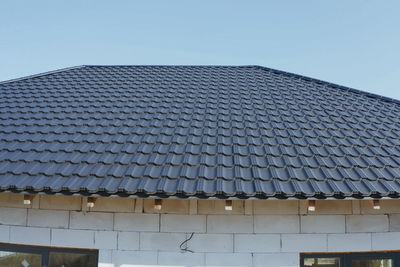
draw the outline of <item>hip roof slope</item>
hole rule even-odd
[[[400,193],[400,106],[398,101],[298,75],[257,66],[80,66],[0,83],[0,191],[117,196],[159,197],[234,198],[295,198],[398,197]]]

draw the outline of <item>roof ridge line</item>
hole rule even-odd
[[[230,65],[202,64],[151,64],[94,64],[96,65],[90,64],[86,64],[82,66],[89,67],[253,67],[256,65]]]
[[[0,85],[8,83],[15,82],[23,80],[40,77],[66,71],[74,69],[83,68],[87,66],[85,65],[77,65],[79,66],[68,67],[46,72],[41,73],[37,74],[30,75],[18,78],[6,80],[4,81],[0,81]]]
[[[326,81],[319,79],[307,76],[285,71],[275,69],[263,66],[257,65],[253,65],[253,66],[264,70],[271,71],[281,74],[285,75],[299,78],[308,81],[312,81],[320,83],[323,83],[332,87],[335,87],[342,90],[364,95],[371,98],[382,100],[386,102],[398,104],[400,104],[400,100],[393,98],[373,93],[368,92],[353,88]]]
[[[14,82],[40,77],[70,70],[75,69],[87,67],[117,67],[127,66],[125,67],[134,66],[138,67],[141,66],[176,66],[180,67],[189,66],[223,67],[237,67],[258,68],[267,71],[274,72],[278,74],[285,75],[291,77],[296,77],[303,80],[326,84],[326,85],[340,89],[340,90],[352,92],[358,94],[364,95],[371,98],[380,100],[391,103],[398,104],[400,105],[400,100],[385,96],[360,90],[330,82],[315,78],[307,76],[294,73],[271,68],[259,65],[106,65],[85,65],[87,64],[64,68],[63,68],[52,71],[45,72],[37,74],[30,75],[19,78],[11,79],[3,81],[0,81],[0,85],[8,83]]]

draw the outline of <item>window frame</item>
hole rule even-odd
[[[30,245],[20,244],[6,243],[0,242],[0,251],[23,253],[37,254],[42,256],[42,267],[48,267],[49,265],[50,253],[53,252],[70,253],[83,254],[94,255],[96,258],[97,266],[99,260],[98,249],[90,249],[74,248],[54,247],[42,246]]]
[[[393,267],[400,267],[400,250],[394,250],[392,251],[374,251],[352,252],[343,252],[311,253],[300,253],[300,267],[305,267],[304,262],[304,258],[340,258],[340,267],[351,267],[351,261],[357,259],[393,259]]]

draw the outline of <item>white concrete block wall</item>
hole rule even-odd
[[[94,235],[95,231],[83,230],[61,229],[51,229],[51,246],[64,247],[87,248],[94,248]]]
[[[78,212],[70,211],[70,229],[78,229],[99,230],[113,230],[114,218],[113,213],[93,212]]]
[[[131,266],[144,266],[148,265],[153,266],[157,266],[158,262],[158,254],[157,252],[147,251],[131,251],[113,250],[112,253],[112,263],[116,266],[126,267]]]
[[[124,232],[120,231],[119,233],[118,231],[118,237],[117,244],[118,250],[139,250],[139,232]]]
[[[389,217],[389,230],[393,232],[400,232],[400,214],[390,214]]]
[[[371,250],[371,233],[347,233],[345,234],[328,234],[328,251],[336,252],[347,251],[367,251]]]
[[[99,262],[98,267],[115,267],[115,266],[112,262],[112,254],[113,250],[106,250],[102,249],[104,250],[99,250]]]
[[[117,241],[118,233],[114,231],[96,231],[94,237],[95,248],[102,249],[117,249],[117,245],[118,243]]]
[[[276,252],[280,252],[281,248],[281,234],[234,234],[234,252],[239,252],[241,253],[246,252],[255,253]]]
[[[284,252],[327,252],[327,234],[281,234],[281,251]]]
[[[255,233],[300,233],[300,217],[297,215],[254,215],[254,229]]]
[[[195,252],[210,252],[208,253],[217,252],[227,252],[231,253],[234,251],[233,234],[195,234],[192,239],[188,243],[189,249]]]
[[[180,251],[179,245],[186,239],[186,233],[158,233],[140,232],[140,250],[149,251]]]
[[[122,213],[114,213],[114,230],[127,231],[142,231],[159,232],[159,227],[160,215],[156,214],[144,214]]]
[[[400,232],[388,232],[386,233],[372,233],[371,236],[371,241],[372,249],[375,250],[398,250],[399,248]]]
[[[10,226],[4,225],[0,225],[0,242],[8,243],[10,240]]]
[[[205,266],[205,254],[203,253],[191,253],[169,252],[159,252],[158,255],[158,265],[165,266],[191,266],[189,267],[196,266]]]
[[[95,208],[90,211],[86,210],[85,199],[72,197],[70,203],[63,203],[70,198],[38,197],[34,205],[26,206],[8,202],[22,200],[14,197],[0,197],[0,242],[22,244],[99,249],[99,267],[120,267],[124,265],[151,266],[244,266],[258,267],[273,266],[299,266],[299,252],[323,252],[387,250],[400,250],[400,201],[385,200],[382,204],[382,213],[371,209],[366,201],[317,201],[317,211],[313,213],[308,212],[304,201],[234,201],[234,210],[231,214],[223,209],[223,201],[185,201],[183,207],[179,207],[179,201],[166,201],[162,205],[171,205],[156,213],[151,213],[151,199],[144,202],[125,199],[112,200],[109,204],[105,198],[97,202]],[[192,231],[194,236],[182,247],[194,252],[182,252],[180,245],[191,236]],[[118,203],[114,211],[111,206]]]
[[[248,266],[252,266],[252,254],[250,253],[208,253],[206,254],[205,265],[208,266],[240,266],[244,267]]]
[[[253,266],[256,267],[264,267],[268,266],[272,267],[274,266],[278,267],[283,266],[294,266],[298,267],[299,265],[299,254],[297,253],[261,253],[259,254],[253,254]]]
[[[21,244],[25,244],[28,240],[29,244],[35,245],[48,246],[49,246],[51,238],[50,237],[50,229],[48,228],[27,227],[17,226],[11,226],[10,229],[10,243]]]
[[[27,221],[27,209],[21,208],[16,208],[0,207],[0,224],[5,225],[26,225]]]
[[[187,232],[206,233],[206,215],[184,215],[166,214],[162,214],[161,217],[161,232]]]
[[[253,224],[253,216],[243,215],[207,215],[207,232],[210,233],[254,233]]]
[[[387,232],[389,228],[389,222],[388,215],[347,215],[346,218],[346,228],[347,232]]]
[[[306,215],[300,217],[301,233],[344,233],[346,228],[346,221],[344,215]]]
[[[59,210],[50,210],[32,209],[28,209],[28,213],[27,224],[29,226],[40,227],[63,228],[68,228],[69,226],[69,218],[70,214],[69,211]]]

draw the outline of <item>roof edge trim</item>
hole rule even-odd
[[[101,194],[97,192],[92,193],[86,192],[52,192],[40,191],[24,190],[7,189],[3,190],[0,190],[0,194],[29,194],[34,195],[57,196],[68,196],[85,197],[108,198],[140,199],[172,199],[185,200],[189,199],[198,200],[263,200],[267,201],[274,200],[279,200],[283,201],[288,200],[317,200],[321,201],[328,200],[336,200],[340,201],[345,200],[387,200],[400,199],[396,196],[386,196],[388,195],[374,197],[370,195],[362,196],[356,196],[352,195],[340,197],[336,197],[332,195],[326,196],[319,198],[314,196],[304,197],[300,198],[295,196],[285,196],[284,198],[275,196],[262,197],[252,196],[243,197],[233,196],[220,197],[216,196],[192,195],[183,196],[162,194],[137,194],[111,193]]]
[[[6,80],[4,81],[0,81],[0,85],[3,84],[14,82],[17,82],[23,80],[35,78],[53,74],[56,73],[62,72],[74,69],[84,68],[86,66],[84,65],[78,65],[80,66],[75,66],[71,67],[63,68],[51,71],[41,73],[37,74],[30,75],[18,78]]]

